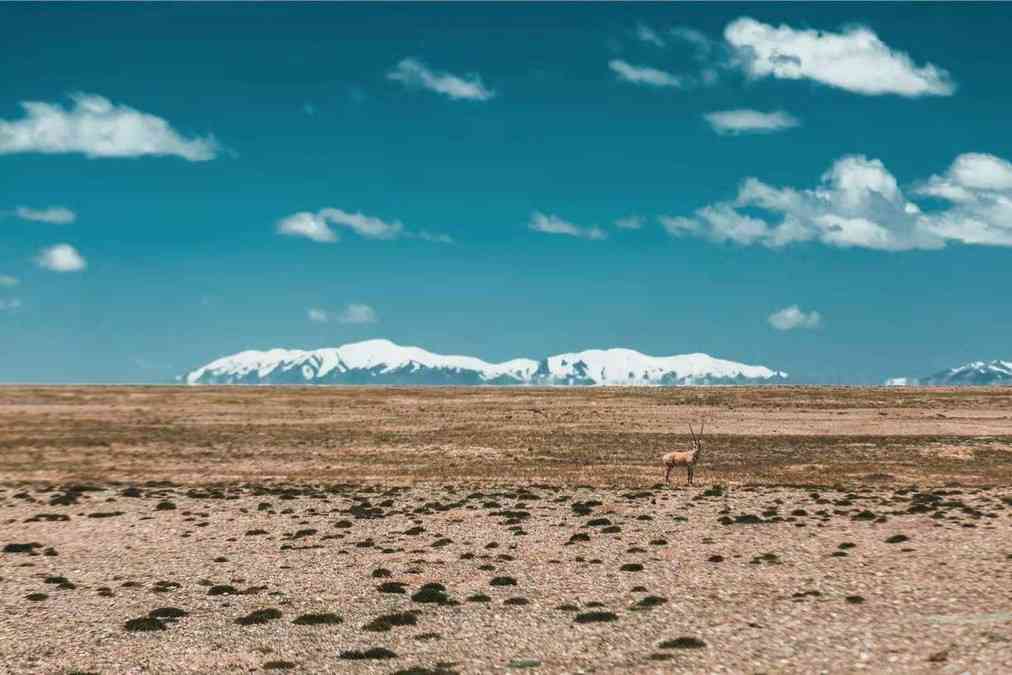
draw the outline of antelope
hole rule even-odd
[[[694,432],[691,423],[689,425],[690,432],[694,443],[694,449],[687,451],[676,451],[670,452],[662,456],[662,461],[666,467],[665,482],[670,483],[670,474],[672,469],[676,466],[685,466],[687,470],[687,482],[691,486],[695,466],[701,457],[702,451],[701,439],[703,434],[704,421],[700,423],[700,433],[698,439]]]

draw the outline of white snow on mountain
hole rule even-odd
[[[991,361],[977,361],[936,373],[928,377],[920,378],[920,383],[932,385],[960,384],[973,385],[1012,384],[1012,361],[993,360]]]
[[[901,377],[890,378],[884,382],[885,386],[913,386],[917,385],[938,386],[977,385],[1012,385],[1012,361],[993,360],[991,361],[976,361],[935,373],[929,376],[919,378]]]
[[[648,356],[629,349],[590,350],[553,356],[540,360],[521,358],[499,363],[489,363],[475,357],[438,355],[417,347],[400,346],[388,340],[376,339],[336,347],[311,350],[272,349],[267,351],[245,351],[218,359],[187,374],[184,380],[190,384],[466,384],[627,385],[659,385],[785,381],[788,374],[761,366],[752,366],[714,358],[702,353],[663,357]]]
[[[785,373],[777,372],[763,366],[751,366],[716,358],[700,353],[661,357],[648,356],[630,349],[617,348],[605,350],[590,350],[553,356],[547,358],[548,370],[553,379],[561,382],[587,383],[601,385],[645,385],[665,383],[678,384],[690,384],[712,380],[740,378],[762,380],[787,377]]]

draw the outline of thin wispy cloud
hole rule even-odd
[[[871,29],[861,26],[848,27],[839,32],[822,31],[811,29],[795,29],[785,24],[774,26],[743,16],[727,25],[724,32],[725,40],[734,52],[738,64],[750,76],[756,78],[770,77],[795,80],[807,79],[856,93],[868,95],[894,94],[907,97],[931,95],[946,96],[954,94],[955,86],[948,72],[930,63],[918,66],[907,53],[890,48]]]
[[[796,329],[813,329],[821,325],[822,318],[819,312],[813,310],[806,313],[797,305],[793,305],[775,312],[770,315],[767,320],[770,325],[777,330],[782,331],[788,331]]]
[[[68,224],[72,223],[76,220],[76,216],[75,212],[67,208],[54,206],[38,209],[22,206],[18,206],[15,210],[15,215],[19,218],[24,220],[49,223],[52,224]]]
[[[8,275],[0,275],[0,287],[13,287],[19,285],[20,282],[18,278]]]
[[[54,245],[43,249],[36,258],[36,262],[40,267],[56,272],[75,272],[84,270],[88,265],[85,259],[72,245],[63,243]]]
[[[193,162],[215,159],[220,149],[214,137],[187,137],[178,132],[164,119],[109,100],[96,94],[77,93],[70,96],[71,106],[66,108],[58,104],[42,102],[20,102],[25,116],[12,120],[0,120],[0,154],[27,153],[80,153],[89,158],[133,157],[167,155],[177,156]]]
[[[407,58],[400,61],[387,75],[388,79],[398,81],[409,87],[426,89],[443,95],[455,100],[487,101],[495,96],[495,92],[484,85],[479,74],[469,74],[463,77],[444,72],[433,71],[422,62],[412,58]]]
[[[685,26],[676,26],[669,30],[670,36],[678,40],[691,46],[697,60],[706,60],[716,49],[716,44],[714,40],[703,32],[691,27]]]
[[[635,230],[641,229],[644,224],[644,220],[642,217],[633,215],[617,219],[614,221],[614,225],[620,229]]]
[[[703,206],[689,216],[662,216],[659,221],[672,236],[696,236],[743,245],[757,244],[774,248],[802,242],[816,242],[835,247],[853,247],[892,251],[942,248],[949,242],[980,245],[1012,246],[1012,163],[1002,158],[984,153],[968,153],[958,156],[946,172],[914,183],[912,195],[940,200],[943,206],[925,211],[905,194],[898,182],[881,161],[854,154],[840,158],[825,172],[816,188],[775,187],[753,177],[742,182],[735,199]]]
[[[379,319],[377,312],[371,306],[364,304],[353,304],[346,305],[344,309],[339,313],[337,319],[340,323],[351,324],[368,324],[377,323]]]
[[[545,214],[541,212],[534,212],[528,225],[530,230],[550,234],[563,235],[593,240],[601,240],[607,238],[607,233],[597,226],[583,227],[564,220],[552,214]]]
[[[327,323],[330,319],[329,313],[325,310],[317,308],[307,308],[307,316],[310,321],[318,323]]]
[[[781,131],[799,126],[800,122],[797,118],[783,111],[765,112],[749,109],[734,109],[736,110],[718,111],[705,114],[702,116],[718,134],[736,135],[750,133],[769,133]]]
[[[403,237],[442,243],[451,243],[452,239],[447,235],[422,231],[410,231],[399,221],[388,221],[358,212],[350,212],[336,208],[328,207],[315,212],[297,212],[278,221],[276,225],[277,233],[289,236],[302,237],[321,243],[332,243],[338,241],[340,237],[336,228],[346,229],[363,238],[385,240],[391,240]]]
[[[335,322],[345,324],[370,324],[379,322],[378,313],[368,304],[352,303],[347,305],[338,312],[317,308],[307,308],[307,318],[311,321],[317,323],[326,323]]]
[[[682,79],[668,72],[651,67],[634,65],[619,59],[609,60],[609,67],[621,80],[636,84],[657,87],[680,87],[684,85]]]
[[[641,41],[660,47],[665,47],[666,43],[659,33],[645,24],[639,23],[636,28],[636,37]]]
[[[0,299],[0,311],[13,311],[19,309],[22,305],[21,299],[16,298],[10,299]]]

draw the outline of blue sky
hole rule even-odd
[[[247,348],[332,346],[372,337],[494,360],[621,345],[656,355],[701,351],[829,382],[876,382],[890,376],[921,375],[974,359],[1010,358],[1012,230],[1011,10],[1000,4],[639,4],[267,5],[132,5],[6,4],[0,15],[0,381],[162,382],[218,356]]]

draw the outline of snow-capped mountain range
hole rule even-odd
[[[995,360],[991,361],[977,361],[953,368],[947,369],[923,378],[893,378],[886,381],[887,385],[901,386],[906,385],[927,385],[931,386],[956,385],[989,385],[1012,384],[1012,361]]]
[[[438,355],[417,347],[400,346],[388,340],[376,339],[312,351],[273,349],[266,351],[245,351],[220,358],[187,374],[184,380],[189,384],[364,384],[391,385],[663,385],[785,383],[789,375],[763,366],[748,365],[715,358],[701,353],[659,357],[650,356],[628,349],[590,350],[551,356],[539,360],[520,358],[500,363],[489,363],[475,357]]]

